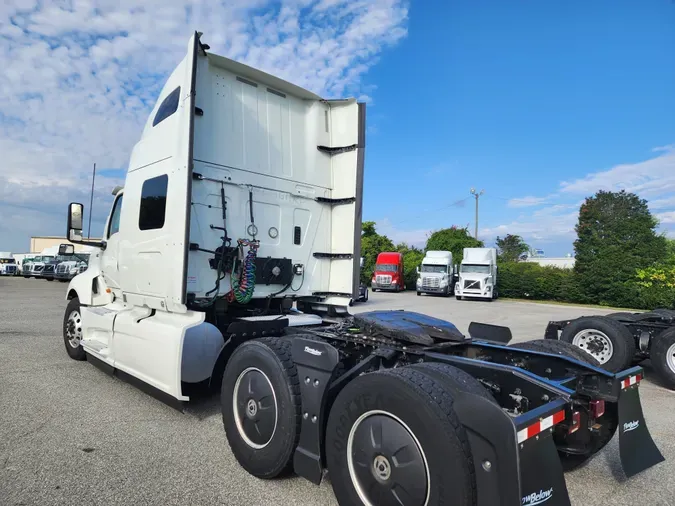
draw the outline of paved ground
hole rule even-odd
[[[89,364],[72,361],[66,356],[61,335],[61,328],[65,283],[0,278],[0,505],[209,505],[248,506],[290,504],[301,506],[336,506],[328,481],[317,487],[299,478],[264,483],[248,475],[238,466],[227,446],[216,400],[202,401],[190,407],[188,414],[181,414],[117,379],[111,378]],[[647,422],[667,461],[626,482],[621,476],[616,439],[584,469],[566,475],[573,505],[675,505],[675,414],[675,394],[647,380],[641,388]],[[417,296],[413,293],[397,294],[375,293],[368,303],[355,306],[354,311],[384,308],[415,310],[453,321],[465,333],[471,320],[510,326],[517,341],[541,337],[547,321],[603,311],[569,307],[499,301],[491,303]]]

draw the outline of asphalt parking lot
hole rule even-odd
[[[0,505],[217,505],[276,505],[280,504],[336,506],[328,480],[318,487],[298,477],[265,483],[244,473],[230,453],[223,430],[217,399],[203,400],[190,405],[186,413],[180,413],[135,388],[105,374],[89,364],[72,361],[65,353],[61,332],[66,283],[0,277]],[[675,394],[651,381],[652,369],[645,364],[647,379],[640,388],[647,424],[667,461],[627,481],[622,477],[618,455],[617,437],[587,466],[565,476],[573,505],[675,505]],[[423,312],[452,321],[465,333],[471,320],[511,326],[515,341],[542,338],[547,320],[608,312],[602,310],[505,301],[485,302],[457,301],[453,298],[416,297],[414,291],[400,294],[371,293],[370,302],[353,306],[354,311],[391,308]]]

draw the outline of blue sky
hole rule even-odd
[[[387,231],[396,237],[419,240],[427,228],[470,224],[473,231],[474,206],[472,201],[418,218],[424,209],[436,209],[469,196],[470,186],[486,189],[480,201],[480,236],[488,241],[511,231],[525,235],[532,245],[544,248],[547,254],[561,255],[572,251],[573,227],[579,201],[601,187],[639,186],[622,172],[584,183],[539,205],[525,206],[532,197],[543,198],[561,191],[561,182],[572,182],[623,164],[637,164],[664,154],[671,170],[675,171],[671,156],[652,149],[675,143],[675,4],[668,1],[599,1],[493,2],[452,1],[432,6],[413,2],[409,14],[408,37],[395,49],[388,51],[364,79],[378,86],[370,112],[370,124],[377,128],[368,138],[365,213],[368,218],[388,221]],[[663,192],[644,191],[646,199],[671,197],[670,205],[653,210],[656,214],[675,210],[672,186]],[[663,228],[672,230],[672,214],[665,217]],[[658,166],[644,176],[659,179]],[[392,197],[402,204],[391,206]]]
[[[445,2],[390,0],[232,0],[211,3],[204,0],[86,0],[56,3],[21,0],[5,0],[0,11],[0,137],[0,249],[21,252],[27,249],[30,236],[63,234],[66,202],[76,200],[88,203],[92,163],[98,163],[93,231],[101,229],[111,201],[110,189],[120,182],[130,153],[165,77],[184,55],[186,41],[193,29],[203,31],[212,50],[271,72],[328,97],[353,95],[369,101],[364,216],[394,240],[422,244],[430,230],[453,225],[474,227],[474,205],[469,188],[485,189],[480,201],[479,236],[490,244],[498,234],[517,233],[552,257],[571,252],[579,202],[599,189],[628,189],[647,199],[664,232],[673,235],[675,224],[675,5],[671,0],[553,1],[537,2],[456,0]]]

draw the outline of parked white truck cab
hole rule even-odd
[[[15,259],[11,252],[0,252],[0,275],[5,276],[13,276],[17,274],[17,264]]]
[[[451,295],[454,290],[454,270],[452,254],[450,251],[427,251],[421,265],[417,270],[417,280],[416,287],[418,296],[425,293],[441,294],[445,296]]]
[[[458,301],[464,298],[495,299],[498,297],[497,283],[497,256],[495,248],[464,248],[463,253],[463,257],[459,271],[459,277],[455,287],[455,294]]]
[[[83,205],[70,204],[67,231],[70,242],[94,246],[88,269],[70,281],[64,326],[66,348],[73,359],[90,359],[138,379],[177,401],[187,401],[186,386],[208,381],[224,359],[230,339],[243,338],[234,330],[244,322],[265,322],[290,309],[294,305],[345,314],[351,299],[358,298],[363,155],[364,106],[353,100],[326,100],[279,78],[206,51],[194,35],[185,57],[168,79],[130,157],[124,188],[117,189],[101,243],[85,241],[82,236]],[[289,315],[290,324],[322,321],[320,317]],[[242,334],[267,335],[262,327]],[[64,247],[60,254],[72,254],[72,248]]]

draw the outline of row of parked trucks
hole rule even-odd
[[[65,282],[70,280],[80,273],[87,269],[89,258],[89,253],[80,253],[75,256],[65,256],[59,255],[56,247],[45,249],[40,255],[14,255],[10,252],[0,252],[0,276],[22,276],[26,278],[41,278],[49,281],[58,280]],[[17,260],[17,256],[22,257]]]
[[[459,265],[453,263],[453,254],[449,251],[427,251],[417,272],[416,290],[418,296],[425,294],[439,294],[445,296],[455,295],[458,300],[472,298],[492,300],[498,298],[497,283],[497,257],[495,248],[464,248],[462,260]],[[400,291],[405,290],[403,254],[396,252],[382,252],[378,256],[371,281],[372,291]]]

